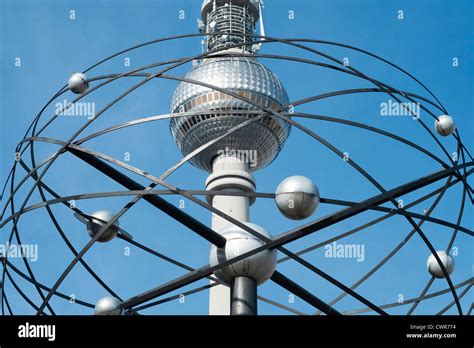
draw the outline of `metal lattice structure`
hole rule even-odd
[[[318,100],[371,93],[386,94],[400,103],[407,101],[420,104],[421,109],[439,125],[440,116],[450,114],[431,91],[402,68],[370,52],[341,43],[307,39],[285,39],[256,35],[252,31],[258,18],[238,7],[236,14],[250,22],[250,26],[229,27],[219,21],[219,13],[233,15],[228,8],[219,8],[210,12],[205,32],[158,39],[126,49],[98,62],[83,72],[89,75],[87,86],[74,100],[72,105],[119,79],[140,78],[139,82],[112,101],[72,134],[62,139],[42,137],[43,133],[60,117],[55,114],[39,129],[39,122],[45,117],[44,110],[71,89],[66,84],[50,99],[34,119],[24,137],[17,146],[18,160],[14,163],[2,193],[4,203],[1,226],[9,241],[23,242],[19,221],[28,218],[29,212],[44,208],[74,258],[54,284],[44,284],[37,280],[25,257],[26,274],[8,260],[8,254],[2,256],[2,314],[14,314],[5,287],[8,281],[38,314],[56,314],[49,301],[54,295],[69,301],[69,295],[59,292],[59,287],[76,265],[81,264],[106,291],[117,300],[114,306],[121,310],[108,314],[138,314],[143,310],[176,299],[178,295],[164,296],[204,278],[212,280],[211,284],[183,292],[189,295],[222,284],[215,272],[267,250],[277,250],[284,255],[277,264],[292,260],[343,291],[328,304],[277,270],[271,275],[270,280],[314,306],[318,314],[338,315],[372,312],[387,316],[386,309],[412,303],[407,313],[411,315],[421,301],[451,292],[453,300],[435,314],[442,314],[455,305],[459,313],[471,312],[472,308],[462,310],[460,300],[471,288],[472,278],[455,285],[451,280],[450,271],[422,229],[424,223],[429,222],[452,229],[452,237],[445,249],[448,254],[459,232],[473,236],[472,230],[460,225],[466,202],[472,202],[472,190],[468,180],[473,171],[473,158],[463,144],[458,129],[450,135],[457,141],[457,160],[452,158],[431,125],[420,118],[416,120],[421,130],[428,133],[447,156],[443,159],[404,137],[354,120],[296,112],[294,108]],[[352,159],[348,159],[348,164],[378,190],[378,194],[364,200],[355,202],[322,197],[319,203],[340,206],[341,210],[271,237],[216,208],[202,196],[246,197],[250,201],[276,198],[275,194],[252,191],[192,190],[171,185],[166,178],[188,163],[212,173],[212,162],[217,149],[227,146],[244,149],[263,148],[258,161],[263,169],[275,159],[289,135],[291,129],[300,131],[339,157],[344,157],[344,152],[319,135],[317,131],[300,123],[301,119],[329,122],[378,134],[418,151],[440,165],[441,170],[394,188],[385,188],[361,166]],[[218,248],[224,248],[228,241],[219,233],[162,198],[170,195],[181,196],[243,230],[261,242],[261,246],[214,265],[206,265],[195,269],[138,242],[118,223],[118,219],[140,200],[146,201]],[[412,227],[411,233],[370,271],[349,287],[301,257],[331,242],[346,237],[394,216],[403,217]],[[111,233],[138,248],[188,271],[183,276],[127,299],[123,299],[102,280],[86,262],[84,256],[96,242],[111,240]],[[447,285],[445,290],[428,293],[435,280],[434,275],[420,294],[403,302],[379,305],[357,292],[357,288],[394,256],[415,235],[420,236],[432,254]],[[164,123],[169,120],[173,137],[184,155],[178,162],[160,175],[155,175],[86,146],[88,142],[116,131],[148,123]],[[352,76],[371,84],[366,88],[357,88],[310,96],[301,100],[289,100],[284,87],[275,75],[259,62],[258,58],[293,62]],[[140,118],[101,129],[81,138],[81,133],[102,116],[115,104],[133,91],[154,79],[168,80],[180,83],[172,101],[171,113],[152,117]],[[193,56],[155,63],[139,68],[115,74],[94,76],[94,70],[125,53],[147,46],[201,36],[208,39],[209,50]],[[124,188],[118,192],[101,192],[63,196],[45,177],[57,159],[65,154],[71,154]],[[313,44],[333,46],[360,53],[385,64],[419,84],[431,97],[426,98],[375,79],[325,52],[313,48]],[[367,211],[384,213],[381,217],[298,252],[292,252],[285,245]],[[74,248],[52,209],[53,205],[64,205],[88,226],[91,240],[78,251]],[[130,196],[130,202],[115,214],[94,216],[70,205],[68,201],[119,197]],[[457,221],[448,221],[430,216],[449,189],[456,185],[463,185]],[[311,54],[315,59],[255,52],[252,48],[262,44],[269,48],[276,43]],[[441,186],[400,208],[397,198],[437,183]],[[33,284],[42,300],[39,304],[32,301],[15,282],[14,274]],[[346,296],[351,296],[362,303],[363,308],[342,312],[337,310],[337,303]],[[38,161],[35,149],[35,143],[47,143],[59,147],[51,156]],[[173,75],[173,70],[193,61],[200,62],[184,77]],[[431,198],[435,200],[424,215],[409,209]],[[258,296],[261,300],[295,314],[304,314],[269,298]],[[241,83],[252,85],[251,80],[259,75],[262,82],[253,93],[243,90]],[[146,187],[133,180],[127,171],[151,181]],[[76,304],[97,309],[96,305],[77,298]],[[21,189],[28,191],[20,203],[14,198]],[[41,202],[30,203],[33,192],[41,197]],[[215,126],[216,119],[221,120],[224,130]],[[249,136],[248,141],[242,143],[242,131]],[[393,204],[394,208],[385,207],[386,202]]]

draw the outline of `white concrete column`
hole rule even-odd
[[[255,181],[248,168],[248,164],[244,163],[236,157],[221,157],[216,159],[213,165],[213,172],[206,181],[206,189],[210,191],[212,190],[236,192],[255,192]],[[247,197],[227,196],[215,196],[209,195],[207,198],[209,202],[215,208],[242,222],[249,222],[249,206],[256,200]],[[210,288],[209,315],[230,315],[231,309],[231,292],[229,287],[222,285],[218,285]],[[218,232],[230,223],[226,220],[216,214],[212,214],[212,229]]]

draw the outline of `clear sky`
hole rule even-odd
[[[35,116],[52,95],[64,85],[72,72],[81,71],[115,52],[157,38],[197,32],[196,19],[199,15],[201,0],[133,0],[102,1],[0,0],[0,79],[1,181],[3,185],[14,158],[15,148]],[[473,153],[473,5],[472,1],[280,0],[266,0],[264,12],[267,36],[288,38],[308,38],[341,42],[368,50],[397,64],[413,74],[431,89],[455,119],[465,145]],[[340,158],[302,132],[294,129],[276,162],[255,174],[258,192],[273,192],[280,181],[290,175],[305,175],[313,179],[324,198],[359,201],[377,194],[378,190]],[[316,120],[300,120],[303,124],[345,152],[388,189],[439,170],[441,165],[425,155],[400,143],[363,130]],[[186,272],[132,246],[128,255],[125,241],[116,239],[108,243],[94,245],[84,259],[124,300],[179,276]],[[209,243],[144,202],[139,202],[120,221],[121,226],[134,235],[137,241],[195,268],[208,264]],[[182,157],[170,135],[167,121],[160,121],[121,130],[86,143],[87,147],[123,160],[130,153],[130,163],[158,177]],[[348,286],[352,285],[389,253],[411,230],[409,223],[398,215],[337,242],[364,246],[364,259],[326,257],[324,247],[306,254],[304,258]],[[416,234],[391,260],[356,290],[378,305],[418,297],[430,277],[425,264],[430,251]],[[344,118],[368,124],[400,135],[424,147],[447,162],[446,156],[419,123],[408,117],[380,116],[380,103],[388,102],[388,95],[360,94],[326,99],[300,107],[296,111]],[[38,280],[51,287],[73,257],[42,208],[23,215],[19,224],[23,243],[39,245],[38,260],[30,264]],[[366,81],[314,66],[262,59],[281,79],[292,101],[318,94],[352,88],[374,87]],[[176,82],[155,79],[134,92],[106,112],[78,137],[129,120],[167,113]],[[62,155],[43,179],[62,196],[100,191],[116,191],[122,188],[69,155]],[[189,38],[150,46],[122,55],[87,73],[90,78],[104,74],[120,73],[149,64],[200,53],[200,38]],[[315,48],[340,59],[349,58],[350,65],[399,89],[430,97],[423,89],[398,71],[359,53],[322,44],[312,44]],[[272,200],[257,201],[251,210],[251,220],[277,235],[301,224],[321,217],[340,208],[322,204],[312,218],[301,222],[289,221],[279,213]],[[327,302],[341,294],[338,289],[295,262],[289,261],[277,266],[280,271]],[[107,293],[79,264],[61,285],[59,291],[94,304]],[[295,252],[379,217],[381,213],[367,212],[286,246]],[[145,311],[156,314],[206,314],[208,310],[208,292],[204,291]],[[456,267],[451,279],[456,285],[472,276],[472,241],[465,233],[458,233],[454,246]],[[80,251],[89,238],[84,228],[65,207],[57,205],[52,208],[73,245]],[[306,313],[314,313],[314,308],[297,298],[293,303],[287,291],[268,281],[259,288],[259,294]],[[207,175],[188,164],[167,179],[170,183],[184,189],[202,189]],[[458,184],[448,192],[432,215],[456,223],[463,189]],[[139,80],[132,78],[115,82],[85,98],[99,109]],[[87,117],[61,117],[42,135],[65,140],[87,121]],[[131,199],[123,197],[77,201],[76,206],[87,212],[106,208],[117,212]],[[427,222],[421,227],[437,250],[445,250],[453,230]],[[261,52],[309,58],[328,63],[326,59],[308,52],[273,43],[264,46]],[[5,290],[15,314],[24,314],[36,312],[20,297],[8,280]],[[91,314],[91,309],[54,297],[51,302],[58,314]],[[436,313],[453,299],[447,294],[421,304],[415,313],[424,314]],[[210,224],[210,213],[186,200],[184,210],[206,223]],[[13,274],[20,287],[39,306],[40,300],[32,285]],[[363,308],[362,304],[348,296],[334,307],[341,311]],[[54,145],[37,144],[35,148],[37,161],[41,161],[57,149]],[[472,206],[467,202],[461,225],[473,229]],[[405,204],[439,187],[439,183],[402,198]],[[288,314],[261,301],[258,308],[262,314]],[[454,138],[439,138],[450,154],[456,150]],[[18,193],[17,208],[32,185],[30,179]],[[446,281],[437,279],[429,292],[447,289]],[[421,214],[435,199],[429,199],[411,210]],[[410,306],[406,305],[389,309],[392,314],[405,314]],[[1,230],[0,241],[4,244],[11,229],[10,224]],[[465,312],[472,299],[472,291],[460,301]],[[45,111],[41,125],[55,113],[54,104]],[[189,64],[171,72],[179,77],[191,68]],[[423,111],[420,117],[432,128],[433,120]],[[36,192],[29,200],[28,206],[41,201]],[[73,93],[67,93],[56,102],[74,99]],[[15,265],[25,272],[22,260],[12,259]],[[204,280],[185,288],[190,289],[208,283]],[[178,206],[180,197],[165,197]],[[16,182],[25,174],[19,168]],[[146,186],[146,179],[132,176]],[[456,314],[455,306],[446,313]]]

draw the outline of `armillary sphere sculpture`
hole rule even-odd
[[[47,222],[33,222],[53,225],[47,233],[58,233],[64,242],[64,251],[49,251],[47,245],[40,245],[42,252],[56,253],[58,262],[67,261],[61,274],[50,284],[36,277],[28,258],[22,257],[24,269],[14,262],[8,250],[2,254],[2,314],[16,314],[11,296],[20,296],[34,313],[45,315],[56,314],[52,300],[70,301],[72,296],[59,290],[76,266],[81,265],[108,295],[91,302],[76,297],[73,302],[98,315],[138,315],[146,309],[153,309],[182,295],[190,295],[208,289],[210,293],[209,314],[257,315],[257,299],[286,311],[302,315],[298,310],[256,293],[260,285],[273,282],[314,307],[317,314],[335,315],[365,313],[389,314],[391,308],[408,305],[408,315],[424,300],[450,293],[453,301],[429,314],[442,314],[455,305],[460,315],[473,309],[462,308],[460,300],[470,289],[472,277],[455,285],[451,279],[455,268],[452,246],[459,234],[472,236],[473,232],[461,223],[466,202],[472,203],[472,189],[468,180],[473,170],[473,158],[463,143],[454,119],[430,90],[402,68],[370,52],[341,43],[309,39],[283,39],[264,35],[261,0],[203,0],[199,33],[153,40],[113,54],[80,73],[74,73],[34,118],[25,136],[16,147],[16,158],[3,190],[2,241],[21,245],[29,242],[20,226],[38,211]],[[376,194],[359,201],[349,201],[321,196],[319,192],[328,192],[312,178],[295,173],[285,179],[270,193],[257,192],[255,174],[275,161],[286,143],[291,141],[290,132],[300,132],[336,156],[377,190]],[[382,136],[381,141],[389,140],[414,150],[436,163],[439,169],[420,178],[395,187],[385,187],[357,162],[318,133],[317,120]],[[360,231],[383,220],[400,218],[410,226],[411,232],[366,274],[352,285],[345,284],[302,257],[306,253]],[[96,243],[114,243],[115,238],[185,270],[180,276],[123,299],[85,258]],[[428,149],[409,140],[405,137],[355,120],[305,113],[296,111],[312,102],[344,95],[382,94],[397,103],[416,119],[409,124],[427,134],[445,156],[439,157]],[[415,235],[421,237],[428,256],[427,267],[431,279],[418,296],[399,302],[380,304],[357,291],[358,287],[389,261]],[[195,249],[196,253],[209,255],[209,264],[196,269],[139,242],[142,231],[130,230],[124,220],[130,209],[142,200],[211,244],[210,250]],[[94,141],[119,131],[124,133],[146,123],[163,127],[169,124],[172,137],[184,156],[163,173],[151,173],[93,148]],[[348,89],[291,100],[281,80],[264,64],[263,60],[302,64],[308,69],[319,68],[363,81],[369,87]],[[108,115],[115,104],[131,96],[133,91],[156,80],[167,80],[177,84],[168,114],[134,119],[97,128],[98,120],[114,121]],[[196,37],[203,37],[204,51],[195,55],[156,63],[114,74],[98,75],[94,72],[124,54],[147,46],[160,45]],[[73,134],[47,135],[62,114],[88,96],[92,96],[115,82],[139,78],[137,83],[115,98],[79,126]],[[329,46],[359,53],[409,78],[425,90],[428,96],[421,96],[380,81],[318,48]],[[71,183],[77,194],[65,196],[56,184],[48,179],[63,157],[90,167],[98,179],[119,184],[123,187],[122,191],[82,193],[88,179]],[[343,292],[333,300],[326,301],[278,269],[280,264],[289,260]],[[383,213],[381,218],[362,225],[354,222],[351,230],[297,252],[291,251],[286,245],[345,221],[350,223],[363,212]],[[272,214],[296,221],[308,220],[287,231],[271,230],[250,222],[249,207],[258,200],[274,200],[277,208]],[[166,178],[183,168],[187,163],[209,174],[203,191],[173,186]],[[432,217],[432,212],[452,187],[462,187],[459,210],[453,220]],[[91,239],[77,249],[71,241],[73,237],[61,221],[67,215],[54,213],[57,206],[62,206],[83,225]],[[180,197],[212,213],[211,227],[167,200],[166,196]],[[431,242],[424,223],[452,231],[449,244],[442,246]],[[280,45],[292,52],[303,52],[302,56],[258,53],[263,45],[271,50],[274,45]],[[50,116],[46,112],[59,98],[73,95],[77,97],[63,109]],[[337,305],[347,295],[358,301],[362,308],[343,311]],[[101,202],[102,208],[96,211],[81,209],[71,202],[90,201]],[[434,186],[409,204],[401,205],[398,198],[419,192],[430,185]],[[125,198],[129,201],[121,209],[113,212],[104,200]],[[409,208],[431,198],[433,202],[423,215]],[[210,280],[207,284],[181,293],[165,296],[204,279]],[[316,215],[321,205],[339,207],[328,215]],[[445,144],[450,137],[458,144],[454,157]],[[39,144],[57,148],[48,155],[36,151]],[[192,63],[192,68],[183,78],[173,72]],[[433,282],[444,282],[445,289],[430,293]],[[408,106],[413,104],[419,106],[424,118]],[[27,292],[19,282],[20,278],[34,290]],[[133,274],[123,275],[123,282],[133,282]],[[302,118],[316,126],[303,126]],[[261,24],[259,36],[256,29],[259,19]],[[308,161],[317,161],[308,153]],[[167,239],[165,232],[158,238]],[[150,184],[141,184],[137,178]]]

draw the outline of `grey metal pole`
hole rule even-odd
[[[231,284],[231,315],[257,315],[257,285],[255,280],[251,278],[242,276],[234,278]]]

